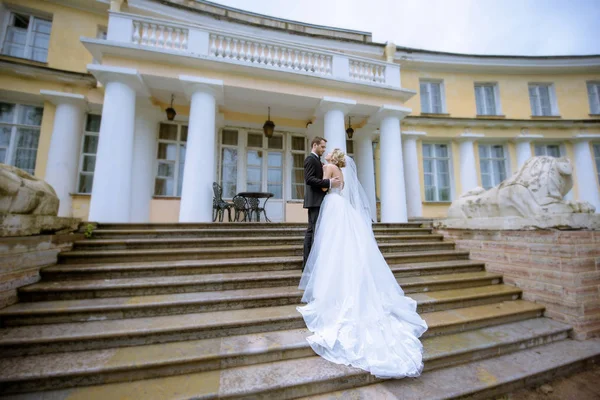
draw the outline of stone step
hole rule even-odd
[[[315,356],[306,339],[310,333],[305,329],[298,329],[191,341],[88,351],[74,353],[61,353],[0,359],[0,371],[5,371],[0,378],[0,393],[22,392],[121,382],[209,371]],[[423,338],[425,371],[472,361],[566,339],[571,327],[545,318],[533,318],[527,320],[447,335]]]
[[[60,253],[58,257],[59,263],[73,263],[149,261],[218,259],[225,258],[277,257],[294,256],[301,256],[303,252],[303,245],[291,245],[287,246],[257,246],[226,248],[221,247],[201,248],[166,249],[116,250],[76,250]],[[443,242],[423,242],[380,244],[379,248],[382,253],[414,252],[444,250],[453,250],[455,245],[453,242]]]
[[[302,263],[302,256],[286,257],[248,258],[233,259],[154,262],[148,262],[77,264],[61,264],[43,268],[41,274],[43,280],[104,279],[139,277],[153,277],[200,274],[207,273],[212,274],[219,273],[300,270]],[[456,272],[474,272],[484,269],[484,262],[467,260],[470,254],[466,251],[450,250],[452,251],[441,251],[409,253],[383,254],[391,267],[402,268],[405,275],[445,273]]]
[[[264,237],[224,238],[152,238],[120,239],[93,239],[78,241],[74,243],[73,250],[99,250],[152,249],[181,248],[241,247],[258,246],[280,246],[303,245],[304,240],[304,236],[288,236],[286,237]],[[428,234],[424,235],[388,235],[382,236],[376,235],[376,239],[379,244],[439,242],[443,240],[443,235],[437,234]]]
[[[115,280],[42,282],[22,288],[21,297],[34,302],[23,302],[0,310],[0,320],[3,326],[27,324],[87,321],[93,318],[102,319],[132,318],[136,316],[161,315],[182,312],[197,312],[257,307],[271,305],[294,304],[299,302],[302,292],[296,289],[300,278],[300,272],[285,271],[278,274],[268,273],[258,276],[253,273],[240,273],[233,276],[213,275],[200,275],[152,278],[119,279]],[[502,275],[482,271],[469,273],[416,276],[399,278],[399,282],[406,294],[426,293],[430,297],[441,291],[462,290],[461,296],[488,294],[488,292],[470,292],[466,289],[485,286],[495,293],[491,288],[502,282]],[[212,286],[241,285],[249,280],[270,282],[271,286],[239,289]],[[519,293],[519,289],[509,286],[504,286],[511,293]],[[139,311],[142,307],[163,309],[145,312]],[[282,287],[281,283],[292,283]]]
[[[324,394],[302,397],[301,400],[325,400],[354,399],[358,400],[377,399],[393,400],[398,399],[409,400],[487,399],[516,398],[511,396],[503,396],[522,388],[539,386],[546,382],[571,375],[579,371],[590,369],[600,361],[600,339],[583,341],[563,340],[488,359],[436,370],[424,373],[418,380],[407,379],[387,381],[357,388],[337,391]],[[541,395],[535,399],[559,399],[553,395]],[[120,390],[137,390],[125,384],[119,387]],[[185,399],[190,398],[185,392],[178,398]],[[583,399],[569,396],[568,400]],[[244,380],[239,382],[240,386],[245,384]]]
[[[130,238],[174,238],[181,237],[198,238],[202,237],[215,238],[225,237],[229,238],[236,237],[272,237],[303,236],[307,227],[302,227],[280,228],[265,228],[253,230],[246,228],[214,229],[213,228],[199,229],[97,229],[93,231],[93,238],[98,239],[107,239],[111,238],[115,239]],[[378,236],[395,235],[424,235],[432,233],[432,228],[412,228],[375,228],[374,231]]]
[[[308,223],[281,223],[249,222],[236,222],[234,223],[105,223],[95,224],[97,230],[131,230],[174,229],[246,229],[250,230],[271,229],[277,229],[300,228],[306,229]],[[407,223],[376,223],[372,225],[374,232],[380,229],[393,228],[422,228],[422,222],[409,222]],[[81,229],[85,229],[87,222],[81,223]]]
[[[10,327],[0,330],[0,358],[31,355],[145,345],[190,340],[196,340],[272,331],[304,328],[304,322],[295,305],[283,306],[152,317],[101,321]],[[545,307],[530,302],[519,300],[498,302],[499,300],[482,305],[469,306],[470,299],[462,303],[466,308],[432,312],[423,315],[429,327],[425,337],[454,333],[542,316]],[[428,298],[423,294],[413,295],[425,297],[420,303],[430,305],[442,299]]]

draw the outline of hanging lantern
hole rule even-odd
[[[349,117],[349,126],[346,130],[347,136],[348,134],[348,139],[352,139],[354,131],[354,130],[351,125],[351,117]]]
[[[172,93],[171,99],[171,103],[170,107],[165,110],[166,112],[167,119],[170,121],[173,121],[177,113],[173,107],[173,104],[174,96]]]
[[[270,120],[270,107],[268,107],[268,118],[265,122],[263,126],[263,130],[264,134],[267,138],[271,138],[273,135],[275,126],[274,122]]]

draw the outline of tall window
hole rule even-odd
[[[589,101],[590,105],[590,114],[600,114],[600,82],[588,82],[587,84]]]
[[[159,139],[157,155],[158,164],[157,173],[155,180],[155,187],[154,194],[158,196],[181,196],[187,137],[189,128],[185,125],[161,123],[159,131]]]
[[[248,133],[248,145],[246,169],[247,174],[246,187],[247,191],[252,192],[258,192],[262,191],[262,167],[263,153],[262,149],[263,145],[263,135],[256,133]]]
[[[224,198],[233,198],[237,192],[237,174],[238,152],[238,145],[239,135],[237,130],[222,130],[221,147],[221,184]]]
[[[475,84],[475,90],[477,114],[480,115],[495,115],[499,114],[497,109],[496,100],[496,92],[497,88],[495,84]]]
[[[267,191],[274,194],[274,199],[283,199],[283,193],[283,139],[283,135],[275,135],[268,139],[267,171]]]
[[[78,192],[88,194],[92,192],[94,172],[95,168],[97,150],[101,119],[101,116],[89,114],[87,117],[83,139],[81,156],[80,161]]]
[[[347,139],[346,142],[346,154],[351,157],[354,158],[354,141],[351,139]]]
[[[450,201],[451,197],[450,176],[450,160],[449,145],[445,144],[423,144],[423,163],[425,187],[425,197],[426,201]]]
[[[556,144],[547,144],[543,145],[536,145],[534,146],[534,150],[535,156],[544,156],[557,157],[555,158],[561,157],[561,154],[560,145]]]
[[[46,62],[47,58],[52,21],[34,16],[20,13],[11,12],[9,16],[9,21],[4,41],[2,53],[11,56],[30,59],[35,61]]]
[[[593,144],[594,155],[595,159],[596,166],[596,170],[598,177],[598,184],[600,184],[600,144]]]
[[[41,122],[44,108],[27,105],[6,103],[0,102],[0,162],[11,165],[24,170],[33,175],[35,169]]]
[[[533,116],[551,116],[556,114],[555,110],[553,110],[553,92],[551,84],[530,84],[529,89],[530,103]]]
[[[441,82],[437,82],[421,81],[420,84],[421,112],[424,113],[444,113],[443,98],[443,87]]]
[[[305,186],[304,181],[304,160],[306,156],[306,138],[298,136],[293,136],[291,139],[292,167],[292,192],[291,199],[303,199]]]
[[[479,145],[479,149],[480,167],[482,184],[485,189],[489,189],[499,184],[506,179],[506,171],[507,161],[503,145],[498,145],[486,144],[484,145]]]

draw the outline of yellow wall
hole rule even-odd
[[[531,111],[528,88],[530,82],[554,83],[559,113],[563,119],[589,119],[589,103],[586,82],[590,80],[600,80],[600,74],[555,74],[551,75],[487,74],[479,74],[471,72],[448,72],[402,69],[402,83],[405,88],[417,91],[417,95],[406,102],[406,106],[412,108],[414,116],[421,113],[419,79],[426,79],[443,80],[445,91],[446,111],[451,117],[470,118],[476,117],[476,109],[474,83],[491,82],[497,83],[499,91],[502,112],[508,119],[531,119]]]
[[[308,221],[308,217],[307,210],[303,208],[303,204],[300,202],[287,202],[285,206],[286,206],[285,213],[285,222],[296,222],[305,223]]]
[[[98,26],[107,26],[108,20],[108,14],[98,15],[78,9],[63,6],[46,1],[32,0],[11,0],[6,3],[13,4],[52,15],[52,26],[47,63],[50,68],[81,72],[86,72],[86,65],[92,62],[93,58],[80,41],[80,37],[96,38]]]
[[[88,219],[90,202],[92,197],[89,195],[72,195],[72,212],[74,218],[81,218],[82,221],[87,221]]]
[[[154,223],[175,222],[179,221],[180,201],[181,200],[172,198],[174,199],[154,199],[151,201],[150,212],[150,222]]]

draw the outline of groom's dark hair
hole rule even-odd
[[[318,137],[313,138],[311,142],[311,149],[316,144],[318,145],[323,141],[327,142],[327,140],[321,137],[317,136]]]

